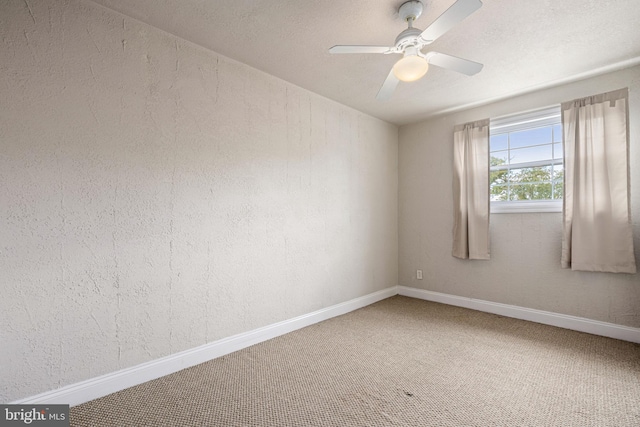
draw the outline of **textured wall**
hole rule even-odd
[[[355,298],[397,284],[397,128],[88,2],[56,0],[0,2],[0,342],[0,401],[11,401],[124,368]]]
[[[452,257],[452,151],[454,125],[546,106],[581,97],[625,87],[630,88],[630,126],[631,200],[636,258],[640,267],[640,66],[621,71],[461,112],[400,128],[399,167],[399,281],[402,285],[473,298],[572,315],[640,328],[640,275],[576,272],[560,269],[562,213],[491,214],[491,261],[464,261]],[[424,280],[415,279],[416,268],[424,270]]]

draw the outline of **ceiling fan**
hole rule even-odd
[[[409,82],[418,80],[425,75],[430,64],[471,76],[481,71],[483,64],[456,57],[432,51],[425,53],[420,52],[424,47],[430,44],[457,24],[482,6],[482,2],[478,0],[458,0],[432,23],[428,28],[423,31],[413,27],[413,23],[422,13],[424,7],[422,1],[412,0],[404,3],[398,9],[399,16],[408,23],[408,28],[400,33],[396,38],[394,46],[389,47],[385,46],[337,45],[328,50],[332,54],[355,53],[380,53],[387,54],[400,53],[404,56],[393,66],[376,97],[379,100],[388,100],[393,93],[399,81]]]

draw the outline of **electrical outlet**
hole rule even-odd
[[[421,270],[417,270],[416,276],[418,280],[422,280],[423,278],[423,271]]]

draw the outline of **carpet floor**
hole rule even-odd
[[[481,312],[399,296],[395,296],[361,309],[299,330],[153,381],[71,408],[71,426],[457,426],[640,426],[640,345]]]

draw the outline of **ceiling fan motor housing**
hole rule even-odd
[[[422,32],[422,30],[415,28],[411,27],[401,32],[397,37],[395,41],[395,47],[400,50],[404,50],[407,46],[417,46],[418,42],[418,38]]]

